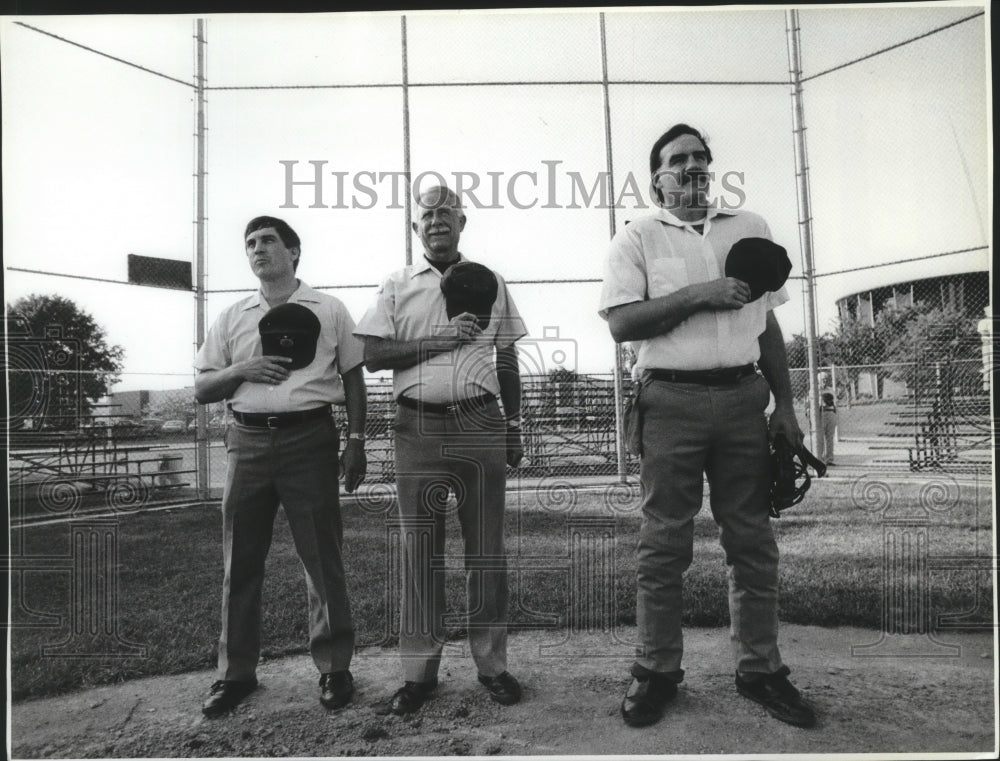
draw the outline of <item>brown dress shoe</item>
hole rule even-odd
[[[633,678],[621,705],[621,713],[626,725],[637,727],[646,726],[654,723],[662,718],[665,705],[677,695],[677,685],[674,681],[654,676],[643,679]]]
[[[479,673],[478,681],[486,687],[492,699],[502,705],[514,705],[521,699],[521,686],[509,672],[505,671],[496,676],[490,678]]]
[[[319,683],[321,690],[320,701],[323,706],[329,709],[340,709],[350,701],[354,691],[353,678],[349,670],[331,672],[322,674]]]
[[[219,680],[212,685],[209,697],[202,706],[202,711],[205,716],[212,718],[220,716],[236,707],[243,699],[255,690],[258,684],[256,678],[244,681],[231,681]]]
[[[391,701],[390,709],[393,714],[400,716],[415,712],[422,706],[428,696],[439,685],[436,678],[428,681],[420,682],[406,681],[403,686],[394,695]]]
[[[786,678],[790,671],[786,666],[774,673],[758,675],[742,675],[737,671],[735,679],[736,687],[739,694],[750,699],[766,708],[774,718],[797,727],[807,728],[816,725],[816,712],[801,696],[799,692]]]
[[[648,726],[662,718],[666,704],[676,697],[678,690],[677,684],[683,680],[684,673],[682,669],[668,673],[655,672],[634,663],[631,672],[633,679],[621,703],[621,713],[626,725],[637,727]]]

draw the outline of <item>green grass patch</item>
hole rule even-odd
[[[118,518],[117,615],[101,619],[123,641],[146,647],[145,657],[54,657],[42,649],[66,643],[87,647],[89,641],[72,627],[89,621],[74,607],[70,573],[63,559],[71,556],[68,524],[23,529],[12,536],[16,556],[57,559],[14,574],[12,581],[11,678],[14,699],[37,697],[86,686],[214,667],[219,629],[222,570],[220,513],[217,507],[122,515]],[[991,538],[991,496],[986,489],[959,489],[946,506],[928,498],[918,487],[892,487],[892,505],[884,511],[861,510],[844,485],[819,481],[805,501],[774,523],[780,549],[781,619],[792,623],[882,628],[884,616],[897,613],[883,610],[886,582],[926,588],[930,601],[929,622],[948,615],[970,627],[992,619],[992,588],[988,571],[934,569],[935,557],[988,557]],[[589,492],[564,510],[539,509],[539,500],[525,493],[509,500],[506,534],[511,574],[511,628],[596,628],[635,624],[635,550],[641,517],[635,500],[612,512],[601,492]],[[398,626],[398,595],[390,546],[392,510],[364,510],[352,503],[344,506],[344,551],[359,646],[395,646]],[[264,588],[263,655],[271,657],[307,651],[306,595],[302,569],[283,515],[277,519]],[[707,503],[696,520],[694,561],[685,579],[685,624],[699,626],[728,626],[727,577],[724,558]],[[446,590],[450,612],[465,610],[465,586],[457,517],[447,516],[449,567]],[[900,540],[924,542],[929,560],[923,571],[887,572],[885,560]],[[93,648],[99,653],[109,637],[96,636]],[[465,631],[456,623],[448,635],[461,638]]]

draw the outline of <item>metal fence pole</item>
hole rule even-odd
[[[205,311],[206,303],[205,280],[205,55],[206,43],[204,18],[196,20],[196,128],[196,257],[195,265],[196,275],[196,345],[200,349],[205,339]],[[207,407],[199,404],[196,408],[196,481],[199,500],[208,500],[209,494]]]
[[[401,50],[403,114],[403,164],[407,195],[404,205],[405,230],[404,234],[405,246],[405,264],[408,266],[412,264],[411,200],[410,125],[408,62],[407,33],[406,18],[404,14],[401,18]]]
[[[832,391],[835,405],[838,403],[836,364],[831,363],[830,367]],[[840,426],[838,425],[835,431],[835,441],[839,443],[840,441]]]
[[[796,173],[798,179],[797,192],[799,210],[800,242],[803,256],[806,306],[806,331],[809,384],[809,402],[812,447],[815,451],[818,447],[819,398],[818,394],[815,289],[808,165],[806,145],[803,102],[802,97],[802,75],[798,12],[794,9],[786,10],[786,24],[790,80],[792,87],[792,107]]]
[[[614,182],[611,131],[609,88],[605,13],[599,13],[602,72],[602,85],[605,127],[606,161],[608,176],[609,208],[609,226],[610,238],[614,237],[616,231]],[[615,438],[619,481],[625,482],[627,478],[624,444],[623,423],[621,416],[623,393],[621,378],[622,367],[620,345],[614,344],[614,384],[613,388],[615,412]]]
[[[622,376],[621,345],[615,344],[615,353],[614,382],[613,388],[614,402],[615,446],[618,476],[621,483],[627,483],[627,466],[625,440],[625,422],[623,416],[623,405],[622,401],[624,394]]]

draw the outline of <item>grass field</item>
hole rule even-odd
[[[970,627],[992,618],[992,579],[987,571],[938,569],[940,558],[985,559],[991,554],[992,498],[989,485],[842,483],[818,481],[805,501],[774,522],[781,553],[781,619],[792,623],[882,628],[886,580],[928,592],[930,625],[944,615],[960,616]],[[42,696],[83,686],[213,667],[219,627],[221,577],[221,518],[217,506],[125,515],[116,520],[118,613],[103,617],[104,625],[121,639],[147,647],[145,657],[56,657],[41,654],[44,646],[86,642],[79,606],[74,617],[70,572],[58,564],[34,563],[36,570],[16,572],[13,579],[11,680],[14,699]],[[512,627],[625,626],[635,623],[635,544],[640,521],[637,498],[609,499],[606,492],[554,490],[545,484],[538,490],[509,495],[506,537],[510,556]],[[394,646],[398,599],[387,551],[393,514],[391,502],[344,505],[346,562],[359,646]],[[306,597],[301,568],[283,517],[277,520],[264,589],[264,657],[306,652]],[[726,569],[707,503],[696,521],[695,559],[685,581],[685,623],[699,626],[728,625]],[[18,557],[70,557],[70,526],[62,524],[25,529],[13,535]],[[448,517],[449,568],[447,590],[450,611],[464,608],[464,582],[457,556],[461,541],[455,516]],[[904,566],[889,561],[886,548],[914,539],[919,550]],[[38,626],[42,614],[59,617],[54,626]],[[459,638],[465,633],[456,625],[450,635]]]

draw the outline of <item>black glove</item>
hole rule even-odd
[[[769,513],[771,517],[780,518],[780,512],[801,502],[811,485],[811,479],[808,468],[812,467],[818,477],[824,477],[827,466],[803,446],[798,449],[793,449],[783,436],[778,435],[774,440],[770,457],[770,502]]]

